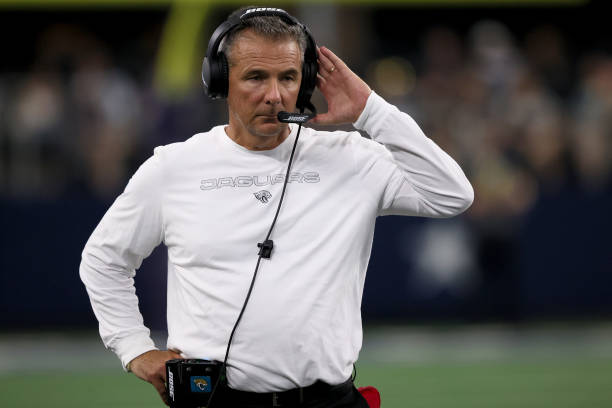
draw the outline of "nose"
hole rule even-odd
[[[271,79],[268,84],[265,97],[266,104],[275,105],[281,103],[281,97],[280,93],[279,84],[277,80]]]

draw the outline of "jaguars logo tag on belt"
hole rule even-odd
[[[192,376],[191,379],[191,391],[194,392],[211,392],[211,380],[209,376]]]

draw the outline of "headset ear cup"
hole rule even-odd
[[[310,102],[310,99],[314,90],[316,86],[316,75],[318,68],[316,62],[307,61],[303,64],[302,73],[302,77],[298,99],[296,105],[299,109],[303,109],[307,107]]]
[[[228,81],[229,69],[226,57],[221,51],[214,59],[204,58],[202,66],[202,79],[205,86],[205,91],[207,95],[213,99],[223,98],[227,97],[228,87]]]
[[[219,74],[219,97],[224,98],[228,96],[229,84],[229,65],[226,57],[224,53],[220,51],[218,54]]]
[[[210,68],[209,63],[207,58],[206,57],[203,59],[201,76],[203,87],[204,85],[204,90],[207,96],[211,96],[210,91]]]

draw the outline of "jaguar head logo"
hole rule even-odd
[[[191,392],[198,393],[211,392],[211,380],[210,376],[192,376],[190,380],[191,384]]]
[[[266,190],[262,190],[255,193],[254,194],[255,198],[257,198],[260,202],[264,204],[268,203],[270,199],[272,196],[270,192]]]
[[[204,379],[202,378],[198,378],[194,380],[194,383],[197,388],[202,391],[204,391],[206,390],[208,386],[208,382]]]

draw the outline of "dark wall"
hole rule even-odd
[[[501,320],[514,321],[535,318],[587,318],[612,316],[612,254],[610,244],[612,193],[595,196],[577,191],[565,191],[541,200],[522,221],[514,236],[504,238],[488,236],[482,239],[477,268],[488,267],[471,291],[461,296],[443,288],[428,297],[419,296],[410,287],[412,274],[411,261],[415,254],[401,243],[417,236],[427,224],[454,222],[449,220],[431,220],[397,217],[381,217],[378,221],[363,302],[363,313],[366,321],[385,319],[409,321],[430,320],[459,320],[468,321]],[[96,326],[85,290],[78,277],[80,254],[86,241],[110,203],[84,198],[67,198],[61,201],[45,202],[0,200],[0,219],[2,227],[0,240],[0,328],[8,328]],[[159,247],[143,264],[137,275],[137,287],[145,320],[154,328],[165,327],[165,282],[166,256],[164,247]]]

